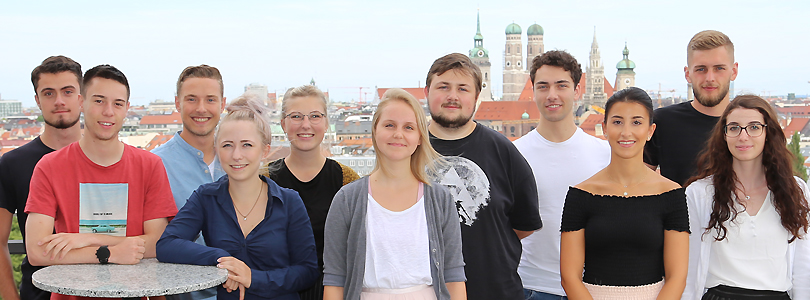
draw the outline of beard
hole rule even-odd
[[[62,118],[58,118],[57,120],[53,120],[53,121],[46,118],[43,118],[45,123],[48,125],[57,129],[65,129],[70,128],[76,124],[77,124],[80,119],[80,116],[78,116],[73,120],[69,120]]]
[[[473,115],[467,116],[461,115],[453,119],[446,117],[443,115],[437,115],[431,114],[432,120],[442,127],[446,128],[455,129],[459,128],[467,124],[471,119]]]
[[[725,99],[729,92],[729,84],[720,87],[720,93],[718,93],[717,97],[711,97],[707,95],[701,95],[700,89],[693,89],[696,102],[697,101],[702,105],[706,107],[715,107]]]

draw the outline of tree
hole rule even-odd
[[[788,144],[788,148],[794,156],[793,164],[794,170],[803,180],[807,181],[808,176],[807,173],[807,168],[804,164],[805,158],[801,153],[800,144],[800,135],[798,131],[797,131],[792,135],[791,140]]]

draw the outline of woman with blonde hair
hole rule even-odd
[[[282,100],[282,113],[281,126],[290,142],[290,154],[286,157],[269,163],[269,177],[282,187],[293,189],[299,193],[306,207],[314,234],[320,271],[323,271],[323,247],[325,221],[333,198],[341,187],[359,178],[356,172],[346,166],[324,156],[322,142],[329,126],[327,111],[327,104],[325,96],[318,88],[310,84],[289,89]],[[323,298],[322,277],[313,286],[300,292],[301,300],[319,300]]]
[[[651,100],[645,91],[632,87],[615,93],[607,102],[605,109],[604,132],[611,148],[611,161],[607,167],[582,183],[570,188],[565,200],[561,228],[561,246],[560,263],[562,284],[569,299],[680,299],[685,285],[688,261],[688,237],[689,229],[686,202],[684,191],[679,185],[647,167],[643,162],[644,146],[655,130]]]
[[[691,228],[689,270],[683,299],[731,300],[758,299],[804,299],[810,299],[810,249],[807,238],[809,208],[807,184],[795,174],[792,163],[795,157],[786,147],[786,138],[773,108],[768,102],[755,95],[742,95],[735,98],[724,111],[698,161],[699,173],[688,182],[686,190]]]
[[[335,196],[326,221],[324,260],[324,299],[402,300],[407,299],[466,299],[464,267],[461,248],[461,237],[457,211],[450,192],[438,184],[429,182],[425,169],[434,169],[439,156],[429,143],[426,118],[422,108],[414,97],[401,89],[391,89],[384,94],[373,117],[372,138],[376,156],[376,165],[371,174],[344,187]]]
[[[304,204],[296,192],[279,186],[274,182],[260,174],[266,166],[266,159],[270,152],[270,133],[269,124],[265,116],[268,110],[257,99],[241,96],[235,100],[226,108],[227,114],[216,129],[215,138],[216,154],[226,175],[215,182],[202,185],[191,195],[186,204],[169,224],[157,244],[157,259],[163,262],[204,265],[216,265],[229,271],[228,279],[218,290],[217,299],[299,299],[298,291],[310,287],[318,277],[317,258],[312,231]],[[194,242],[200,231],[207,246],[198,244]]]

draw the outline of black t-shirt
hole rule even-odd
[[[663,251],[665,230],[689,232],[688,214],[684,189],[680,188],[657,195],[629,197],[594,195],[571,186],[566,197],[562,218],[561,231],[566,232],[585,229],[585,260],[583,281],[589,284],[619,286],[637,286],[655,283],[662,280],[664,273],[664,262]]]
[[[298,192],[304,202],[313,229],[318,257],[319,266],[323,271],[324,231],[326,218],[334,196],[340,189],[343,185],[343,173],[340,165],[335,160],[327,159],[320,172],[310,182],[303,182],[299,180],[291,173],[283,159],[279,159],[269,164],[271,172],[269,178],[276,182],[279,186],[292,189]]]
[[[650,141],[646,144],[644,158],[645,163],[659,166],[663,176],[681,185],[685,183],[691,176],[696,175],[696,163],[697,157],[703,148],[719,118],[706,115],[695,110],[690,101],[657,109],[654,114],[654,121],[656,129]]]
[[[456,140],[442,140],[431,135],[430,140],[434,149],[445,157],[449,163],[438,170],[438,174],[432,174],[433,181],[438,182],[447,187],[454,196],[460,217],[468,299],[524,299],[522,284],[517,271],[522,249],[520,241],[513,230],[532,231],[542,228],[538,205],[538,196],[534,177],[530,166],[512,143],[505,136],[477,123],[475,130],[467,137]]]
[[[25,240],[25,224],[28,216],[24,211],[29,191],[30,183],[34,168],[39,160],[46,154],[56,151],[43,144],[39,137],[18,148],[11,151],[0,157],[0,206],[12,213],[17,213],[18,225]],[[40,290],[32,285],[31,276],[35,271],[43,268],[30,265],[26,256],[21,265],[22,281],[20,289],[21,299],[50,299],[50,293]]]

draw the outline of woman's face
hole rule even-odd
[[[287,136],[293,151],[310,151],[314,150],[319,151],[328,125],[326,118],[326,112],[324,108],[323,101],[315,97],[306,96],[308,97],[297,97],[289,100],[285,116],[281,121],[281,125]]]
[[[725,137],[730,152],[736,161],[762,160],[762,155],[767,133],[763,115],[758,110],[752,109],[740,108],[736,108],[728,114],[725,126]]]
[[[270,146],[263,144],[261,136],[253,122],[242,120],[236,121],[226,121],[220,125],[218,139],[216,142],[216,150],[218,158],[222,167],[228,176],[230,181],[239,181],[252,179],[257,177],[263,164],[263,159],[270,153]]]
[[[384,107],[380,114],[378,122],[375,129],[375,138],[377,149],[382,155],[380,155],[390,161],[396,161],[404,159],[410,159],[416,148],[421,142],[421,134],[419,130],[415,114],[411,106],[402,101],[392,100],[393,101]]]
[[[604,133],[611,147],[613,153],[623,158],[631,158],[639,155],[643,155],[644,145],[651,137],[655,129],[655,124],[650,124],[650,118],[648,110],[642,105],[634,102],[617,102],[611,108],[606,118]]]

